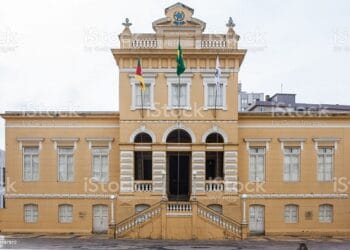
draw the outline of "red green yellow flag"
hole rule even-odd
[[[145,87],[145,82],[143,77],[142,74],[142,70],[141,66],[140,59],[138,59],[137,65],[135,73],[135,77],[138,82],[140,83],[141,89],[143,91],[144,91],[146,86]]]

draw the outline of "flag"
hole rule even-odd
[[[142,75],[142,70],[141,65],[139,57],[138,59],[135,75],[136,80],[140,83],[141,89],[143,92],[145,89],[145,83],[144,79]]]
[[[177,52],[176,63],[177,61],[177,75],[179,76],[186,70],[186,66],[183,58],[182,49],[179,41]]]
[[[217,86],[221,85],[220,84],[221,71],[220,67],[219,58],[217,55],[216,61],[215,76],[215,81]]]

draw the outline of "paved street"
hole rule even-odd
[[[241,249],[270,249],[274,250],[287,249],[297,249],[300,242],[305,242],[309,249],[325,249],[329,250],[338,249],[342,249],[346,250],[350,249],[350,239],[343,238],[339,237],[335,238],[311,238],[289,237],[252,237],[244,241],[171,241],[149,240],[117,240],[109,239],[103,235],[84,236],[72,235],[46,235],[24,234],[9,235],[1,236],[2,249],[157,249],[161,250],[183,249]]]

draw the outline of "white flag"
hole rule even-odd
[[[216,61],[215,76],[215,80],[217,87],[220,83],[221,70],[220,67],[219,58],[218,55]]]

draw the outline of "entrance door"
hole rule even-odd
[[[94,205],[93,208],[93,232],[96,233],[106,233],[108,229],[108,206],[106,205]]]
[[[249,209],[249,229],[251,234],[264,234],[264,206],[258,205],[251,205]]]
[[[190,194],[190,164],[191,154],[187,152],[174,152],[168,153],[167,161],[168,163],[168,200],[178,200],[185,201],[189,200]]]

